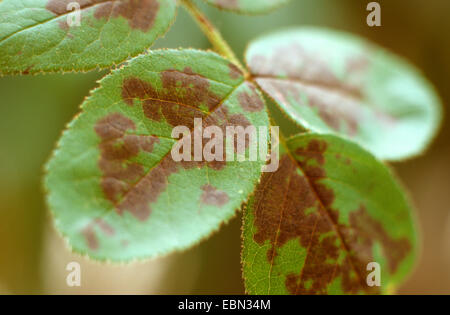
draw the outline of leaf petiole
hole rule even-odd
[[[190,0],[180,0],[180,2],[193,18],[212,45],[215,50],[229,60],[239,67],[243,72],[245,77],[249,77],[248,72],[236,56],[235,54],[221,34],[215,26],[211,22],[201,10]]]

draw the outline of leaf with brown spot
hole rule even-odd
[[[262,14],[267,13],[285,5],[292,0],[204,0],[208,3],[220,9],[231,11],[242,14]]]
[[[268,126],[269,122],[262,96],[251,83],[245,81],[241,72],[229,70],[237,68],[215,53],[192,50],[163,50],[150,53],[133,59],[125,66],[102,79],[100,85],[82,105],[83,112],[73,120],[63,135],[53,157],[47,166],[46,186],[48,191],[48,201],[58,229],[65,235],[74,251],[98,260],[126,261],[138,258],[147,258],[190,247],[218,229],[222,223],[231,219],[255,187],[265,161],[228,162],[222,161],[175,162],[170,152],[178,141],[171,135],[175,126],[186,126],[191,132],[186,138],[193,137],[194,118],[202,118],[204,127],[215,125],[225,130],[227,126]],[[205,148],[209,140],[204,139]],[[245,147],[246,155],[250,148]]]
[[[80,7],[80,26],[68,22],[68,18],[73,17],[73,12],[67,10],[68,4],[75,1],[69,0],[39,0],[27,1],[5,0],[0,3],[0,74],[28,74],[43,72],[87,71],[97,68],[111,67],[143,52],[152,45],[155,40],[166,32],[175,18],[176,8],[176,0],[78,0]]]
[[[430,83],[413,67],[402,60],[381,48],[355,36],[334,31],[315,28],[303,28],[266,36],[253,42],[246,53],[246,61],[255,80],[259,86],[292,120],[305,129],[322,134],[332,133],[355,141],[382,159],[397,160],[421,153],[436,133],[441,119],[441,105],[439,99]]]
[[[281,146],[280,167],[276,173],[264,173],[262,179],[244,212],[243,243],[242,263],[246,289],[249,294],[376,294],[393,292],[410,272],[416,255],[416,235],[410,207],[400,187],[387,168],[359,146],[336,136],[305,133],[291,138]],[[378,262],[381,267],[381,287],[368,287],[366,280],[371,271],[367,271],[367,265],[371,262]]]

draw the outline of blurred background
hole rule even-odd
[[[0,294],[30,293],[35,294],[121,293],[198,294],[244,294],[241,276],[240,257],[240,217],[235,219],[209,240],[186,252],[174,254],[154,261],[124,266],[102,266],[71,254],[53,228],[42,190],[43,167],[64,127],[78,111],[79,106],[88,92],[106,72],[80,74],[4,77],[0,79]],[[450,0],[380,0],[382,11],[382,27],[369,28],[366,23],[368,0],[293,0],[290,5],[269,15],[255,17],[239,16],[203,6],[212,20],[223,32],[238,55],[242,56],[247,43],[255,37],[280,28],[307,25],[325,26],[362,35],[404,57],[420,68],[440,93],[446,111],[450,103]],[[422,231],[422,252],[415,271],[400,290],[399,294],[450,294],[450,125],[444,121],[441,131],[428,152],[419,158],[393,165],[414,201]],[[177,22],[165,37],[157,42],[156,47],[185,47],[208,48],[209,44],[184,11],[180,8]],[[66,265],[72,261],[80,262],[82,270],[81,288],[71,288],[66,285]]]

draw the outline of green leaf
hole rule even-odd
[[[100,85],[82,105],[82,113],[72,121],[60,140],[53,157],[47,166],[46,186],[48,191],[48,202],[55,219],[56,226],[68,240],[75,251],[99,260],[127,261],[136,258],[147,258],[190,247],[217,230],[223,222],[229,221],[254,189],[265,161],[191,162],[174,162],[171,151],[177,141],[172,136],[173,127],[181,125],[193,129],[194,118],[202,118],[204,126],[216,125],[222,127],[240,125],[269,126],[263,98],[251,83],[244,81],[243,75],[237,67],[215,53],[190,50],[165,50],[151,52],[133,59],[127,65],[101,80]]]
[[[291,0],[204,0],[208,3],[221,9],[232,11],[237,13],[246,14],[260,14],[269,12],[287,4]]]
[[[246,288],[249,294],[356,294],[391,293],[410,271],[415,258],[416,238],[410,207],[401,189],[388,169],[358,145],[333,135],[306,134],[291,137],[280,149],[280,166],[277,172],[264,174],[255,194],[250,200],[244,214],[243,243],[243,270]],[[367,271],[367,264],[377,262],[381,267],[381,287],[368,287],[366,280],[371,271]]]
[[[75,2],[70,0],[5,0],[0,3],[0,74],[23,74],[43,72],[85,71],[97,68],[106,68],[122,62],[131,56],[135,56],[145,51],[157,38],[165,33],[174,19],[176,11],[176,0],[83,0],[79,1],[81,18],[79,26],[71,22],[70,27],[68,21],[76,21],[73,11],[67,11],[68,4]]]
[[[421,153],[436,133],[440,120],[440,101],[433,88],[419,72],[405,62],[386,51],[357,37],[343,33],[314,28],[303,28],[274,34],[258,40],[251,44],[246,55],[246,60],[252,74],[258,84],[292,120],[308,130],[319,133],[334,133],[356,141],[381,159],[401,159]]]

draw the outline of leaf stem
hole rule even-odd
[[[197,23],[200,28],[212,45],[215,50],[226,58],[228,59],[241,69],[246,77],[248,77],[248,72],[243,66],[221,34],[218,30],[210,21],[204,13],[194,4],[192,0],[180,0],[181,3]]]

